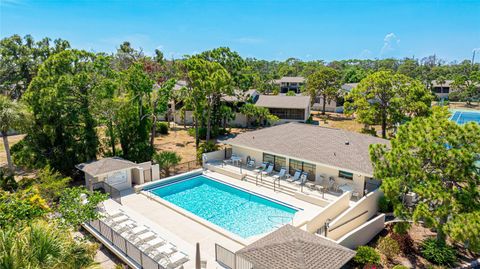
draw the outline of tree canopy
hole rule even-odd
[[[395,215],[402,219],[418,222],[424,222],[427,227],[434,228],[438,235],[438,240],[445,241],[445,234],[455,241],[465,243],[467,247],[475,251],[480,250],[480,241],[478,236],[480,229],[480,170],[476,164],[480,159],[480,126],[472,122],[463,125],[459,125],[449,120],[449,115],[447,111],[437,107],[431,117],[418,117],[400,127],[389,148],[383,145],[373,145],[370,153],[374,168],[374,177],[382,180],[381,188],[386,196],[393,202]],[[418,202],[410,209],[404,202],[404,195],[410,192],[415,193],[418,197]]]
[[[323,100],[322,109],[322,114],[326,114],[325,113],[326,102],[337,98],[341,87],[341,74],[336,70],[330,67],[322,67],[307,77],[307,82],[305,91],[310,97],[312,107],[317,97],[317,96],[321,96]]]
[[[360,82],[358,86],[351,91],[346,97],[345,108],[347,114],[355,114],[358,120],[365,124],[375,124],[380,123],[382,130],[382,137],[386,138],[387,134],[387,129],[392,127],[409,119],[414,116],[428,115],[433,97],[423,84],[416,80],[400,74],[396,74],[389,71],[379,71],[368,76]]]

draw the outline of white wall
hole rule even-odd
[[[256,163],[258,164],[262,162],[263,160],[263,152],[261,151],[253,150],[236,146],[232,146],[232,154],[234,154],[242,158],[242,162],[245,163],[246,161],[247,156],[249,156],[252,158],[254,158]]]
[[[378,200],[383,194],[379,189],[368,194],[361,199],[351,207],[330,223],[330,227],[327,236],[332,239],[337,240],[343,236],[347,233],[358,227],[364,223],[377,214],[378,208]],[[367,213],[359,215],[366,211]]]
[[[234,127],[246,127],[247,125],[247,119],[245,115],[237,112],[235,114],[235,119],[228,122],[228,125]]]
[[[130,169],[126,169],[113,172],[107,174],[99,175],[94,178],[94,182],[99,182],[104,181],[118,190],[122,190],[127,189],[132,187],[132,168],[128,168]],[[123,178],[123,176],[124,175],[127,177]]]
[[[381,214],[348,233],[338,240],[337,239],[337,243],[343,246],[347,247],[351,249],[356,249],[358,246],[365,245],[373,239],[378,233],[384,229],[385,225],[385,215]]]
[[[203,152],[203,156],[206,157],[207,161],[218,160],[224,160],[225,158],[225,150],[223,149],[215,151],[212,152],[204,153]],[[202,160],[204,159],[203,157]]]
[[[338,199],[331,203],[322,210],[318,215],[313,218],[307,223],[306,230],[311,233],[316,233],[316,231],[323,227],[328,219],[333,219],[339,215],[349,207],[349,203],[351,192],[347,192],[342,194]]]

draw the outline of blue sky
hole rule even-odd
[[[1,38],[15,34],[32,34],[37,40],[45,36],[70,40],[72,47],[95,51],[113,52],[123,40],[128,40],[136,47],[141,47],[149,55],[157,48],[161,49],[168,58],[191,54],[221,46],[227,46],[246,57],[282,60],[292,57],[308,60],[321,59],[329,61],[337,59],[360,58],[413,57],[420,58],[434,53],[447,61],[471,59],[473,49],[479,49],[478,58],[480,62],[480,1],[318,1],[288,0],[186,1],[134,1],[59,1],[0,0],[0,34]]]

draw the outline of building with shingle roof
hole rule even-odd
[[[367,186],[373,179],[373,169],[369,154],[369,147],[373,144],[380,144],[389,145],[389,141],[384,139],[349,131],[300,123],[289,123],[240,134],[233,138],[226,140],[225,143],[231,145],[233,153],[239,156],[253,158],[258,162],[269,162],[275,164],[275,170],[279,171],[281,167],[286,167],[292,176],[297,169],[308,173],[309,181],[319,181],[333,178],[338,185],[343,184],[351,185],[356,191],[363,195],[365,189],[369,189],[376,186]]]
[[[304,269],[341,268],[355,256],[355,251],[342,246],[328,239],[307,232],[288,224],[236,252],[237,255],[251,263],[253,269],[282,269],[286,268],[297,269]]]

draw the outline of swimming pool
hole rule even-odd
[[[459,110],[452,111],[453,115],[452,114],[451,120],[454,121],[459,124],[463,124],[469,122],[476,122],[480,124],[480,111],[460,110]]]
[[[148,190],[150,192],[169,202],[174,204],[208,221],[244,238],[265,233],[271,231],[280,224],[291,222],[295,214],[299,209],[265,198],[255,194],[216,180],[211,179],[203,175],[199,175],[194,177],[169,184]]]

